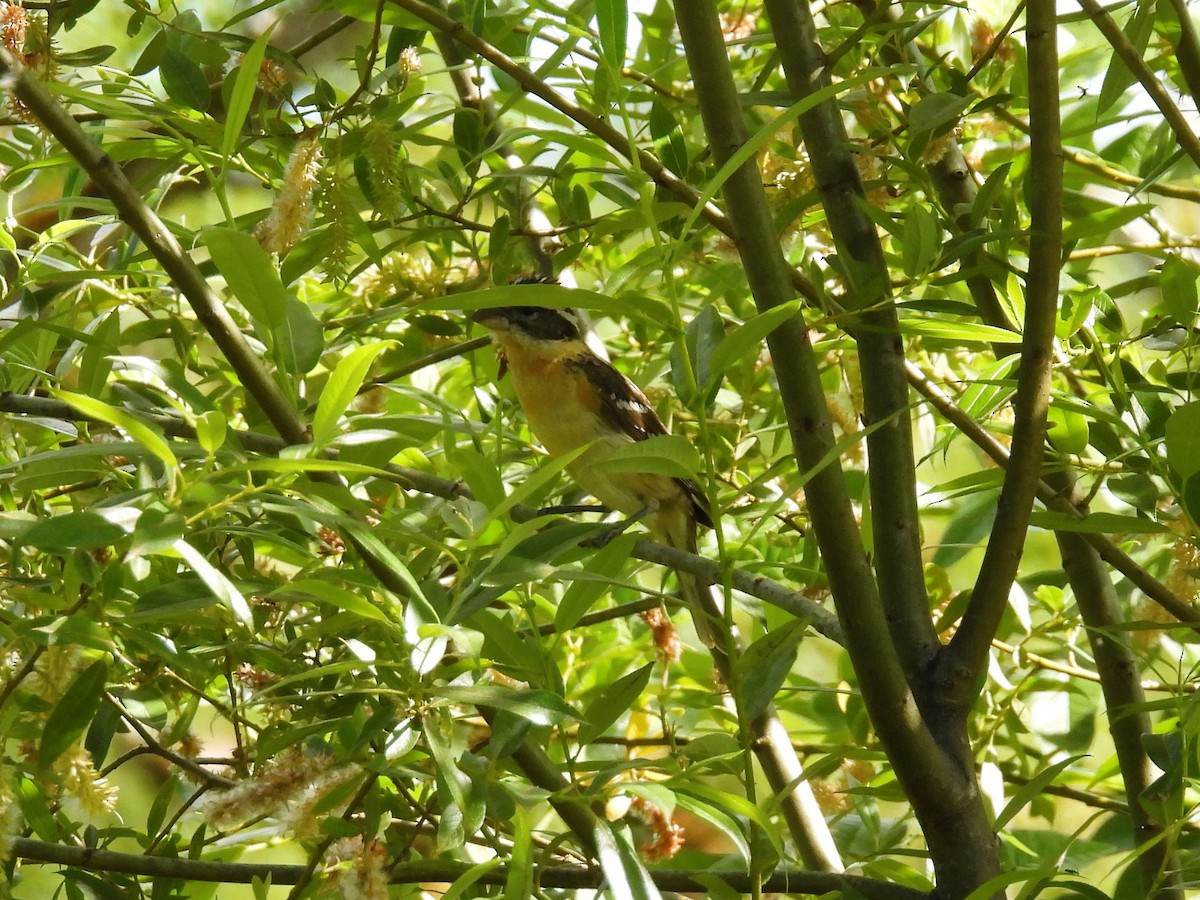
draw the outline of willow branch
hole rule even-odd
[[[0,47],[0,77],[8,79],[10,90],[63,146],[112,202],[121,218],[139,237],[189,303],[201,324],[213,339],[234,370],[243,385],[282,437],[292,444],[307,442],[307,427],[243,336],[222,302],[168,228],[148,206],[120,168],[84,131],[72,117],[16,59],[8,49]]]
[[[993,526],[972,595],[957,632],[943,652],[939,667],[965,708],[974,695],[1020,563],[1044,459],[1061,261],[1063,170],[1059,100],[1059,71],[1056,12],[1053,0],[1030,0],[1028,7],[1028,66],[1031,136],[1030,247],[1021,359],[1017,377],[1012,447]]]
[[[447,35],[515,80],[522,90],[541,99],[630,160],[636,160],[638,167],[664,189],[692,207],[697,206],[701,198],[700,193],[667,167],[654,155],[631,144],[624,134],[606,120],[572,101],[497,48],[469,30],[466,26],[420,0],[389,0],[395,5],[419,18],[438,31]],[[707,221],[728,237],[734,238],[733,227],[724,212],[711,201],[702,207],[702,214]],[[822,302],[822,294],[803,274],[793,269],[788,274],[795,287],[805,298],[814,303]]]
[[[926,668],[940,646],[929,615],[917,501],[916,474],[904,350],[896,308],[889,295],[889,274],[876,226],[865,211],[867,201],[837,100],[819,102],[799,117],[799,125],[847,284],[845,307],[860,311],[854,333],[858,347],[870,465],[868,469],[876,572],[888,590],[880,592],[893,642],[909,681]],[[831,85],[831,79],[808,6],[794,0],[767,0],[766,6],[792,98],[798,102]]]
[[[1136,48],[1129,40],[1122,29],[1097,0],[1078,0],[1081,7],[1112,47],[1115,53],[1134,75],[1166,120],[1180,145],[1196,165],[1200,168],[1200,141],[1182,112]]]
[[[304,865],[232,863],[171,857],[158,857],[100,849],[55,844],[19,837],[13,841],[13,856],[27,861],[61,865],[101,872],[110,872],[211,883],[249,884],[257,879],[279,885],[294,885],[304,872]],[[839,891],[860,894],[870,900],[928,900],[926,892],[865,877],[795,870],[778,870],[762,883],[762,890],[774,893],[802,893],[821,894]],[[706,892],[709,877],[717,877],[736,893],[748,893],[754,880],[748,873],[684,869],[655,869],[649,875],[662,891]],[[476,864],[446,860],[425,860],[394,865],[390,870],[390,883],[453,882],[476,869]],[[576,866],[555,866],[536,869],[537,882],[545,887],[585,889],[602,887],[605,878],[601,869]],[[472,873],[480,884],[504,885],[508,878],[508,866],[500,864],[482,874]]]
[[[825,465],[834,445],[819,374],[805,329],[793,318],[767,337],[799,469],[814,473],[804,487],[814,531],[867,708],[905,788],[915,794],[938,798],[949,807],[970,807],[972,788],[932,735],[920,713],[889,631],[886,614],[852,511],[840,464]],[[676,15],[688,59],[707,136],[718,166],[727,162],[749,138],[725,55],[724,44],[712,2],[690,2],[676,6]],[[737,234],[737,246],[757,307],[769,310],[793,296],[759,171],[751,160],[732,172],[724,187],[724,197]]]
[[[715,561],[642,538],[634,544],[632,554],[635,558],[692,574],[711,583],[723,583],[727,576],[733,589],[779,608],[809,623],[814,630],[837,643],[844,643],[844,634],[836,616],[803,594],[765,576],[737,568],[728,573]],[[449,500],[472,495],[463,483],[447,480],[418,469],[389,464],[380,472],[407,489]],[[93,421],[64,402],[47,398],[0,392],[0,411],[67,421]],[[195,429],[178,417],[125,408],[126,413],[155,426],[169,436],[186,439],[195,439]],[[255,432],[230,429],[229,436],[247,451],[277,455],[287,444],[280,438]],[[527,521],[540,515],[539,510],[519,504],[511,512],[515,521]],[[322,455],[335,460],[338,455],[335,448]]]
[[[1192,625],[1200,624],[1200,611],[1174,593],[1122,550],[1107,535],[1086,531],[1081,535],[1108,564],[1120,572],[1139,590],[1182,622]],[[1008,449],[962,409],[914,363],[908,363],[909,381],[944,418],[957,428],[1000,467],[1007,468],[1010,458]],[[1086,514],[1079,500],[1072,496],[1065,495],[1043,480],[1037,486],[1037,497],[1047,508],[1079,520]]]
[[[1179,863],[1170,841],[1163,840],[1164,827],[1150,816],[1140,800],[1155,779],[1155,771],[1143,744],[1143,737],[1154,732],[1141,683],[1137,657],[1129,643],[1130,634],[1123,628],[1125,616],[1107,569],[1095,550],[1078,535],[1062,532],[1056,535],[1065,570],[1087,631],[1108,713],[1107,719],[1129,803],[1129,815],[1133,825],[1135,844],[1142,848],[1138,858],[1144,897],[1183,900],[1179,877]]]

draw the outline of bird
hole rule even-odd
[[[587,345],[583,316],[576,309],[529,306],[503,306],[476,310],[470,318],[490,330],[500,358],[500,377],[509,372],[518,401],[534,435],[552,457],[587,448],[565,467],[572,480],[603,504],[647,525],[653,539],[675,549],[696,554],[699,527],[714,527],[705,493],[693,479],[647,472],[619,471],[596,465],[629,444],[669,433],[640,387]],[[710,591],[696,576],[677,570],[682,597],[692,608],[701,640],[709,644],[711,632],[701,624],[705,616],[716,614]],[[539,276],[525,276],[512,283],[556,282]]]

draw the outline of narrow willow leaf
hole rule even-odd
[[[600,43],[604,57],[615,70],[619,71],[624,65],[626,51],[628,24],[628,11],[627,0],[596,0],[596,20]]]
[[[391,342],[379,342],[356,348],[338,363],[322,391],[312,422],[313,442],[319,446],[325,446],[336,436],[338,423],[363,384],[372,364],[378,355],[389,346]]]
[[[272,340],[275,330],[284,324],[286,317],[287,294],[277,268],[271,257],[251,234],[241,230],[229,228],[214,228],[204,233],[203,243],[234,296],[269,333],[259,336],[264,340]]]
[[[209,563],[201,553],[181,538],[173,543],[172,548],[199,577],[216,597],[229,608],[238,623],[247,626],[253,626],[253,618],[249,605],[236,586],[223,574]]]
[[[49,767],[81,736],[92,721],[101,703],[107,677],[108,664],[106,660],[97,660],[80,673],[66,690],[47,718],[39,746],[38,758],[40,766]]]
[[[699,453],[693,443],[679,435],[658,435],[642,441],[632,442],[617,449],[603,459],[592,463],[592,467],[609,472],[643,472],[679,478],[691,478],[701,469],[701,462]]]
[[[597,698],[588,705],[583,714],[583,724],[579,731],[578,742],[582,745],[587,745],[601,735],[625,712],[636,702],[647,685],[655,664],[651,662],[619,679],[606,687]]]
[[[260,69],[274,26],[274,24],[263,32],[243,55],[234,83],[227,106],[221,145],[221,155],[227,163],[235,151],[257,87]]]
[[[507,710],[537,725],[555,725],[580,718],[575,710],[558,695],[546,690],[515,690],[494,685],[448,686],[430,689],[430,694],[452,702]]]
[[[799,314],[802,307],[801,301],[792,301],[768,310],[750,319],[724,338],[714,350],[708,360],[707,383],[706,388],[712,388],[719,382],[726,369],[743,359],[762,344],[766,337],[784,322]]]
[[[52,390],[51,395],[57,399],[63,400],[88,417],[105,422],[122,430],[172,470],[178,468],[178,462],[168,442],[156,432],[152,426],[146,424],[123,411],[91,397],[60,390]]]

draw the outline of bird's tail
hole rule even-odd
[[[676,572],[680,587],[681,597],[691,611],[698,637],[708,648],[723,647],[724,643],[716,638],[720,632],[718,623],[724,621],[724,598],[709,580],[690,572],[677,568]],[[698,552],[697,533],[698,527],[694,516],[684,509],[659,514],[651,529],[655,539],[675,549],[694,554]]]

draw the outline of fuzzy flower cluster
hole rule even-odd
[[[450,287],[464,282],[468,274],[459,269],[441,266],[425,255],[414,255],[402,251],[389,254],[378,263],[365,269],[354,281],[354,294],[368,303],[390,297],[401,299],[416,298],[420,299],[443,296]]]
[[[660,808],[637,796],[633,800],[625,816],[626,821],[630,826],[633,833],[638,851],[643,858],[652,862],[672,859],[686,842],[684,829],[669,819]]]
[[[364,157],[369,164],[370,179],[373,190],[375,209],[382,218],[395,222],[404,212],[403,171],[400,160],[400,147],[390,126],[380,120],[374,120],[365,127],[362,136]]]
[[[20,836],[22,819],[16,787],[16,770],[10,765],[0,765],[0,889],[4,889],[7,883],[6,873],[6,864],[11,856],[14,840]]]
[[[324,862],[326,874],[324,889],[346,900],[385,900],[389,897],[386,864],[386,850],[380,841],[364,841],[361,834],[336,841],[327,851]]]
[[[44,16],[31,16],[20,0],[0,0],[0,42],[39,80],[44,82],[53,81],[57,74],[57,64],[55,48]],[[9,96],[9,106],[13,115],[28,121],[36,121],[28,109],[14,95]]]
[[[651,631],[658,653],[664,662],[675,662],[682,656],[682,643],[672,622],[660,608],[653,608],[643,613],[642,617]]]
[[[202,810],[207,821],[216,828],[227,828],[261,817],[273,818],[294,833],[301,835],[314,833],[317,826],[313,811],[320,800],[333,789],[356,777],[360,772],[359,766],[351,765],[335,766],[332,757],[324,754],[306,755],[302,749],[294,748],[285,752],[246,780],[230,787],[207,795]]]
[[[53,767],[61,782],[63,809],[74,819],[90,823],[95,822],[107,814],[115,812],[117,788],[99,775],[89,752],[82,746],[76,744],[56,760]]]
[[[254,236],[269,253],[283,254],[298,242],[308,221],[313,193],[319,179],[321,154],[319,139],[315,136],[301,138],[292,152],[285,169],[282,187],[268,216],[255,227]]]

